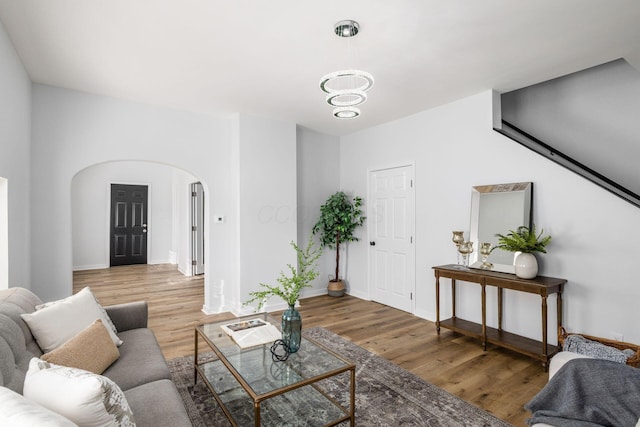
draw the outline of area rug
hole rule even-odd
[[[458,426],[479,427],[507,427],[509,424],[447,392],[427,382],[407,371],[382,358],[323,328],[317,327],[303,331],[304,335],[331,349],[356,364],[356,426],[431,426],[454,427]],[[210,392],[200,379],[194,387],[193,357],[189,356],[170,360],[168,364],[174,381],[182,397],[194,427],[215,426],[226,426],[230,424]],[[336,390],[348,390],[348,375],[343,375],[323,381],[322,387],[339,401],[348,407],[345,392],[333,394]],[[296,425],[303,426],[311,425],[301,419]],[[205,354],[204,358],[211,357]]]

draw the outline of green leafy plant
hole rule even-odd
[[[498,240],[498,244],[492,249],[503,249],[512,252],[525,252],[523,253],[539,252],[546,253],[545,247],[551,242],[551,236],[542,237],[544,230],[541,231],[537,236],[535,226],[534,224],[531,229],[529,227],[523,226],[518,227],[516,231],[510,230],[507,235],[497,234]]]
[[[259,285],[264,289],[249,293],[250,299],[243,304],[245,306],[258,301],[257,311],[260,311],[268,299],[274,296],[281,297],[289,306],[293,306],[299,298],[301,290],[311,286],[310,282],[314,280],[318,275],[317,266],[317,261],[321,254],[321,248],[314,248],[313,236],[311,236],[306,248],[302,249],[292,241],[290,244],[295,250],[297,254],[297,268],[290,264],[286,264],[290,275],[286,275],[282,270],[280,276],[276,279],[279,284],[274,286],[262,283]]]
[[[329,197],[325,203],[320,207],[320,216],[312,230],[314,234],[319,234],[320,240],[322,247],[328,247],[336,250],[336,258],[335,275],[333,281],[339,281],[340,244],[344,242],[357,241],[358,239],[354,234],[356,228],[362,225],[366,219],[361,208],[362,203],[362,199],[356,196],[352,198],[348,196],[343,192],[339,191]]]

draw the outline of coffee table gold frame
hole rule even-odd
[[[324,425],[333,426],[348,421],[351,427],[355,426],[355,365],[322,345],[308,338],[303,338],[300,351],[291,355],[287,362],[273,362],[269,348],[271,343],[242,350],[220,327],[221,325],[245,320],[260,319],[267,321],[279,327],[280,322],[264,313],[219,322],[205,323],[195,326],[194,348],[194,384],[201,378],[233,426],[238,425],[234,415],[221,398],[225,390],[217,391],[212,383],[218,377],[210,379],[207,375],[206,365],[220,361],[246,393],[253,404],[253,419],[256,427],[261,426],[261,414],[262,404],[269,399],[309,386],[313,387],[310,397],[321,400],[321,404],[329,405],[337,413],[342,415]],[[262,352],[261,364],[279,368],[284,364],[295,371],[296,380],[286,381],[284,385],[272,387],[268,389],[258,389],[246,371],[242,373],[243,365],[243,355],[250,353],[256,354]],[[350,374],[349,397],[350,402],[348,410],[318,386],[318,382],[348,372]],[[198,360],[199,341],[201,338],[213,352],[218,359],[202,362]],[[309,353],[313,354],[308,363],[313,364],[315,360],[320,359],[317,368],[305,363],[295,366],[295,358],[304,352],[305,345],[312,349]],[[297,418],[305,415],[297,413]],[[322,366],[329,366],[325,370]]]

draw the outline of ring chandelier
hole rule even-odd
[[[322,77],[320,81],[320,89],[326,93],[326,102],[330,105],[334,107],[333,114],[335,118],[346,119],[355,118],[360,115],[360,109],[355,107],[367,101],[367,96],[366,91],[372,87],[374,82],[373,76],[369,73],[364,71],[353,69],[348,69],[330,73]],[[350,38],[358,34],[359,30],[359,25],[356,21],[350,20],[345,20],[337,23],[334,28],[335,33],[340,37]]]

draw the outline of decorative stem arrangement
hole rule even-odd
[[[267,300],[273,296],[281,297],[289,307],[282,315],[282,325],[283,340],[288,347],[288,352],[294,353],[300,348],[302,323],[299,312],[295,309],[295,305],[299,298],[301,290],[311,286],[311,282],[318,276],[317,261],[321,255],[321,248],[314,248],[313,236],[311,236],[306,248],[302,249],[293,242],[290,243],[297,253],[297,268],[288,263],[289,276],[282,271],[276,280],[279,284],[274,286],[262,283],[259,284],[263,289],[249,293],[251,298],[244,303],[245,306],[257,301],[257,311],[261,310]]]
[[[498,239],[498,244],[493,248],[503,249],[512,252],[522,252],[526,253],[539,252],[546,253],[545,247],[551,242],[551,236],[542,237],[545,230],[541,230],[540,234],[536,235],[535,223],[531,228],[524,226],[518,227],[516,231],[510,230],[507,235],[495,234]]]

